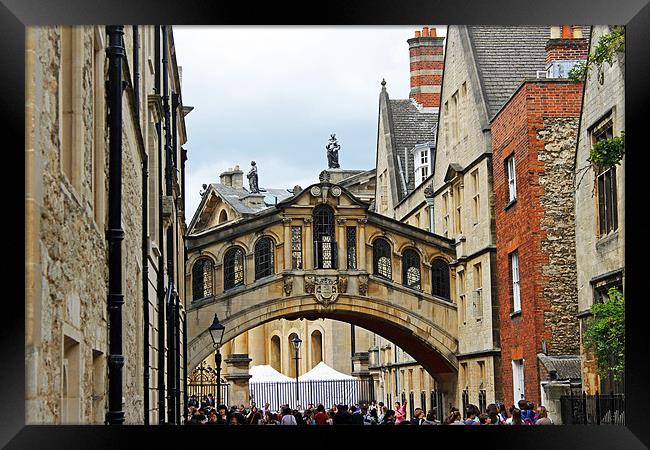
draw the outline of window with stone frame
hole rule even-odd
[[[357,261],[356,238],[356,227],[352,226],[346,226],[346,240],[347,262],[347,269],[352,270],[357,270]]]
[[[516,200],[516,183],[515,158],[514,154],[505,159],[505,167],[506,177],[508,184],[508,191],[507,204],[509,204]]]
[[[303,269],[302,242],[302,226],[291,226],[291,240],[292,262],[292,269],[296,269],[300,270]]]
[[[466,288],[465,271],[461,270],[457,272],[458,286],[459,300],[458,309],[460,317],[460,322],[466,325]]]
[[[519,260],[518,251],[514,251],[509,255],[510,265],[511,284],[512,302],[512,312],[514,313],[521,312],[520,285]]]
[[[477,320],[482,318],[483,313],[482,284],[482,266],[480,262],[474,265],[474,281],[473,304],[473,310],[474,316]]]
[[[609,289],[614,288],[618,289],[623,294],[623,270],[619,270],[614,272],[597,278],[591,281],[594,298],[594,303],[604,303],[609,298],[608,293]]]
[[[238,247],[233,247],[227,251],[224,257],[224,291],[244,284],[244,252],[242,248]]]
[[[598,237],[602,237],[617,230],[618,224],[616,166],[602,170],[596,174],[597,205],[598,217]],[[591,139],[592,145],[599,141],[613,138],[613,119],[611,113],[591,129]]]
[[[432,262],[432,295],[444,298],[448,300],[451,298],[450,293],[450,272],[448,263],[439,257]]]
[[[462,234],[462,213],[463,191],[463,186],[461,182],[457,182],[453,188],[454,217],[454,221],[455,233],[458,235]]]
[[[255,246],[255,279],[257,280],[274,274],[274,241],[269,237],[264,237],[259,239]]]
[[[373,258],[374,274],[390,280],[392,276],[391,247],[389,243],[384,238],[377,238],[373,243]]]
[[[421,290],[421,279],[420,258],[417,252],[412,249],[407,249],[403,252],[402,261],[402,271],[403,279],[402,283],[406,286],[411,288]]]
[[[449,237],[449,224],[450,220],[449,213],[449,193],[445,192],[442,196],[443,206],[443,234],[445,237]]]
[[[473,194],[473,213],[474,225],[478,224],[480,217],[480,187],[479,170],[478,168],[472,172],[471,176],[472,180]]]
[[[195,262],[192,269],[192,300],[195,301],[210,297],[213,295],[214,266],[212,260],[206,257],[202,257]]]
[[[82,29],[77,26],[62,26],[60,41],[60,77],[59,81],[60,91],[60,155],[61,171],[76,190],[81,195],[82,182],[81,178],[83,162],[84,138],[81,110],[81,103],[83,84],[83,68],[76,55],[82,51]]]

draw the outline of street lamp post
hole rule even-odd
[[[299,366],[298,362],[300,358],[299,357],[299,350],[302,343],[301,339],[296,335],[292,341],[295,350],[296,370],[296,408],[298,407],[299,397],[299,387],[298,380],[299,370]]]
[[[221,403],[221,380],[220,376],[221,368],[222,356],[221,358],[220,348],[225,330],[224,325],[220,323],[217,317],[217,314],[215,313],[213,322],[208,329],[210,333],[216,352],[215,357],[217,377],[217,385],[216,406],[218,407]]]

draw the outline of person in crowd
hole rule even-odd
[[[425,419],[424,416],[424,412],[421,408],[417,407],[419,408],[415,408],[413,415],[410,422],[413,425],[422,425]]]
[[[295,419],[297,425],[305,425],[306,423],[304,420],[303,416],[299,410],[297,409],[296,409],[291,412]]]
[[[388,410],[389,409],[385,406],[384,406],[382,402],[379,402],[378,407],[378,422],[381,424],[383,421],[385,415]]]
[[[350,409],[352,414],[350,420],[352,425],[363,425],[364,421],[364,420],[361,409],[356,406],[357,405],[352,405]]]
[[[188,402],[188,407],[193,407],[198,408],[200,405],[196,395],[194,394],[192,395],[191,395],[190,399]]]
[[[209,393],[207,397],[207,406],[210,408],[214,408],[215,406],[215,400],[212,393]]]
[[[395,410],[394,408],[396,420],[395,418],[395,424],[398,425],[402,423],[406,418],[406,402],[403,403],[405,404],[400,404],[400,402],[395,402]]]
[[[375,425],[379,424],[379,421],[377,413],[377,407],[369,409],[369,410],[364,416],[364,425]]]
[[[389,409],[389,410],[386,411],[382,420],[381,425],[395,425],[396,415],[395,411]]]
[[[546,407],[541,405],[537,407],[537,412],[538,418],[535,423],[535,425],[553,425],[553,423],[549,417],[548,416],[548,412]]]
[[[325,409],[324,405],[320,404],[318,404],[316,408],[316,412],[314,415],[314,420],[316,425],[327,425],[328,423],[328,418],[329,418],[325,410]]]
[[[426,416],[427,417],[423,420],[422,425],[440,425],[440,421],[438,421],[436,415],[435,411],[432,409],[427,412]]]
[[[292,413],[292,411],[289,407],[285,407],[282,411],[282,417],[280,421],[280,425],[297,425],[296,419],[295,418]]]
[[[521,412],[521,418],[524,424],[529,425],[535,425],[535,414],[534,405],[530,402],[524,399],[522,399],[518,402],[518,406]]]
[[[506,424],[506,422],[509,417],[506,407],[504,403],[500,403],[498,413],[499,424]]]
[[[260,411],[256,411],[251,417],[249,422],[247,422],[251,425],[264,425],[263,419],[262,418],[262,414]]]
[[[352,424],[352,414],[348,410],[347,405],[338,404],[337,407],[337,411],[334,416],[333,421],[333,425],[347,425]]]
[[[517,408],[512,409],[511,425],[524,425],[524,423],[521,416],[521,410]]]
[[[465,415],[466,419],[464,420],[465,425],[478,425],[481,423],[479,418],[480,412],[479,408],[475,405],[469,404],[466,409],[466,413]]]
[[[463,425],[462,417],[460,411],[457,409],[453,409],[445,420],[445,424],[450,425]]]

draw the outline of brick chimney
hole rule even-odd
[[[411,88],[409,97],[413,99],[423,106],[429,108],[439,108],[440,104],[441,89],[444,60],[443,51],[444,41],[444,37],[437,37],[435,27],[430,28],[425,26],[422,31],[416,30],[414,38],[408,39],[410,59],[410,72]]]
[[[587,60],[589,49],[589,41],[583,35],[581,26],[563,25],[561,26],[551,26],[551,36],[546,45],[546,63],[547,77],[552,78],[567,78],[570,70],[576,63]]]

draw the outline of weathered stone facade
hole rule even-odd
[[[26,422],[30,424],[104,423],[108,397],[107,355],[109,351],[107,305],[108,259],[106,231],[108,207],[109,149],[107,114],[108,93],[107,89],[106,30],[103,26],[28,27],[26,33],[26,312]],[[149,119],[153,110],[145,99],[154,89],[151,65],[141,63],[151,57],[154,27],[139,27],[140,43],[139,47],[140,67],[133,66],[133,28],[125,26],[123,78],[130,82],[123,94],[122,125],[122,219],[123,239],[122,290],[125,301],[122,308],[123,404],[126,424],[142,423],[147,409],[152,423],[158,421],[155,399],[150,391],[148,407],[144,405],[144,373],[147,366],[151,374],[157,371],[156,355],[158,347],[154,323],[159,315],[155,300],[149,312],[150,362],[144,362],[144,324],[143,285],[147,276],[150,285],[149,296],[156,297],[156,262],[149,260],[149,267],[155,270],[144,275],[143,248],[143,165],[147,155],[154,161],[157,141],[150,139]],[[177,152],[185,140],[182,109],[178,117]],[[140,105],[136,104],[133,77],[136,70],[140,73]],[[180,190],[176,201],[178,214],[173,223],[182,228],[183,217]],[[177,67],[173,64],[170,71],[173,89],[180,93]],[[184,262],[181,237],[173,255],[179,265]],[[159,210],[150,197],[150,219]],[[184,288],[182,279],[178,287],[181,292]]]
[[[554,356],[576,356],[578,352],[576,285],[573,181],[572,172],[582,95],[582,83],[559,79],[543,79],[525,82],[492,121],[493,168],[495,196],[497,260],[499,291],[501,348],[504,361],[501,374],[506,401],[514,400],[512,360],[524,360],[524,397],[538,405],[541,401],[539,352]],[[511,253],[518,252],[520,310],[513,307]],[[509,200],[507,159],[514,156],[516,199]]]

